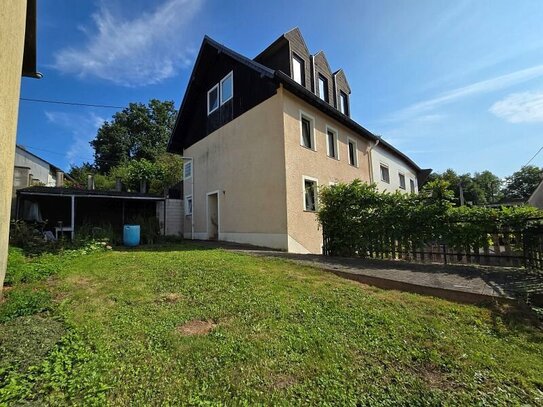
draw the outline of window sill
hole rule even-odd
[[[301,144],[302,145],[299,145],[305,149],[315,152],[317,151],[316,149],[305,146]]]
[[[303,212],[310,213],[316,213],[319,211],[317,210],[312,210],[304,209]]]
[[[357,165],[351,164],[349,163],[350,166],[355,168],[359,168],[359,166]]]
[[[339,161],[339,158],[337,157],[332,156],[328,155],[327,157],[334,160]]]

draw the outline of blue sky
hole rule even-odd
[[[21,97],[124,106],[134,101],[146,102],[151,98],[174,100],[178,107],[204,34],[252,58],[285,31],[299,26],[311,52],[324,51],[333,70],[344,68],[352,89],[351,102],[352,117],[366,128],[382,136],[411,157],[421,166],[440,171],[450,168],[463,173],[488,169],[501,176],[509,175],[527,162],[543,144],[543,0],[488,0],[466,1],[432,0],[296,1],[146,0],[40,0],[38,4],[38,65],[45,78],[38,80],[23,78]],[[19,117],[18,142],[44,158],[64,168],[92,159],[92,150],[88,144],[103,121],[109,119],[116,109],[93,108],[22,102]],[[532,163],[543,167],[542,152]]]

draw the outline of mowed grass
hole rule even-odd
[[[207,250],[187,244],[96,253],[70,259],[52,279],[25,284],[25,290],[47,290],[53,300],[52,310],[38,315],[18,317],[0,326],[0,340],[10,337],[12,354],[16,340],[5,332],[11,326],[28,326],[18,332],[64,335],[45,364],[33,371],[41,380],[28,379],[28,366],[3,376],[12,379],[11,400],[58,404],[165,405],[251,405],[255,404],[294,405],[463,405],[541,405],[543,401],[543,333],[528,316],[511,308],[465,305],[429,297],[368,287],[319,270],[283,261],[255,257],[219,250]],[[196,321],[206,321],[207,331],[193,335],[183,327]],[[45,320],[56,321],[51,328],[32,327]],[[26,393],[17,389],[19,381],[31,387]],[[67,333],[57,326],[61,320]]]

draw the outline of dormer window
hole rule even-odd
[[[229,73],[210,89],[207,94],[207,114],[209,115],[217,110],[221,106],[233,98],[233,71]]]
[[[233,72],[230,72],[229,74],[222,79],[220,83],[221,93],[221,105],[225,103],[230,100],[233,96]]]
[[[344,92],[340,91],[339,100],[339,108],[340,112],[346,115],[349,115],[348,102],[348,97]]]
[[[301,58],[294,54],[293,54],[292,58],[292,62],[293,78],[296,82],[303,86],[305,86],[304,75],[304,62]]]
[[[326,102],[328,102],[328,83],[327,79],[323,76],[319,74],[318,79],[318,94],[319,98]]]
[[[218,109],[219,105],[219,88],[218,84],[214,86],[208,92],[207,96],[208,104],[207,103],[208,111],[208,115]]]

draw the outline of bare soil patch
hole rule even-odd
[[[212,331],[217,325],[213,322],[208,320],[209,321],[195,320],[191,320],[182,325],[179,325],[176,329],[181,335],[186,336],[190,336],[205,335]]]
[[[157,302],[162,303],[176,303],[182,300],[183,296],[177,293],[168,293],[160,296]]]

